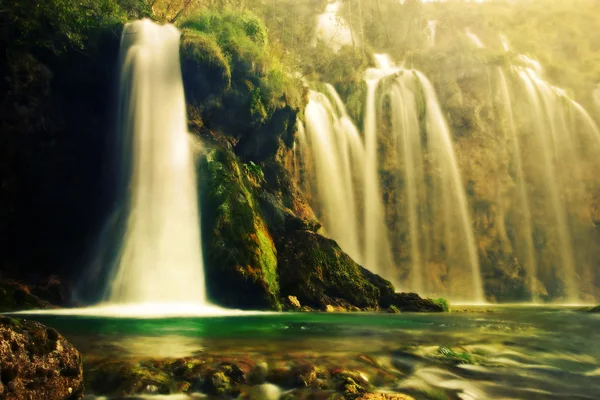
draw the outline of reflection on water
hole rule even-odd
[[[111,355],[118,358],[206,356],[210,354],[240,354],[269,362],[297,356],[321,362],[335,363],[356,362],[358,356],[366,354],[399,378],[385,389],[411,394],[416,398],[483,399],[597,399],[600,392],[600,316],[565,308],[494,307],[491,313],[480,312],[437,314],[371,314],[359,313],[337,314],[280,314],[211,318],[123,319],[61,316],[40,316],[36,318],[60,331],[80,349],[86,358],[103,355]]]

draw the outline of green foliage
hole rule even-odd
[[[450,312],[450,306],[447,300],[443,298],[439,298],[434,300],[433,301],[433,302],[441,307],[442,307],[443,311],[446,312]]]
[[[265,180],[264,172],[263,172],[261,167],[253,162],[253,161],[248,162],[250,163],[244,164],[243,165],[244,169],[246,170],[247,174],[252,176],[257,182],[264,182]]]
[[[217,113],[211,106],[204,104],[206,100],[218,98],[222,100],[214,103],[218,108],[225,107],[229,110],[229,115],[222,120],[207,117],[211,122],[230,132],[262,129],[270,120],[276,111],[287,105],[300,110],[303,101],[302,90],[302,83],[291,75],[280,61],[273,53],[269,43],[267,29],[260,19],[250,12],[239,12],[226,9],[221,11],[211,10],[203,10],[183,20],[180,26],[184,31],[184,57],[195,60],[200,68],[217,64],[231,84],[226,89],[209,87],[203,99],[198,96],[197,101],[204,109],[205,116]],[[208,51],[211,55],[208,59],[200,55]],[[184,65],[184,78],[188,76]],[[188,84],[187,91],[194,90]]]
[[[224,150],[211,150],[202,164],[202,175],[207,179],[205,191],[207,195],[203,205],[208,211],[203,219],[203,229],[205,241],[205,252],[207,259],[207,277],[210,282],[209,289],[210,295],[220,303],[228,306],[248,308],[276,308],[279,289],[277,270],[277,255],[274,243],[264,221],[247,175],[251,169],[255,173],[261,172],[259,167],[251,164],[242,169],[233,154]]]
[[[9,2],[7,8],[2,10],[2,19],[9,22],[7,35],[11,40],[11,46],[16,46],[46,50],[58,55],[69,49],[83,49],[87,38],[91,31],[103,26],[116,24],[122,22],[129,16],[133,16],[135,7],[132,1],[127,2],[129,13],[122,9],[118,1],[114,0],[83,0],[79,1],[63,0],[21,0]]]
[[[217,71],[218,76],[223,83],[223,88],[229,88],[231,84],[231,70],[228,59],[227,59],[213,36],[200,32],[189,29],[184,29],[182,36],[181,47],[183,61],[189,60],[195,64],[207,66],[209,69]]]

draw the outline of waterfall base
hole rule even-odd
[[[11,313],[11,315],[51,315],[74,316],[110,317],[115,318],[179,318],[202,317],[211,317],[268,314],[268,312],[250,311],[227,309],[210,305],[202,305],[186,303],[138,303],[118,304],[104,303],[97,306],[80,308],[73,308],[46,310],[34,310]]]

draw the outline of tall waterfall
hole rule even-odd
[[[587,253],[592,237],[590,232],[589,215],[581,215],[581,211],[588,208],[585,203],[591,194],[587,184],[595,178],[585,170],[600,169],[600,132],[594,121],[582,106],[569,97],[565,91],[548,83],[543,77],[543,68],[539,62],[526,55],[518,55],[516,64],[510,67],[509,74],[499,67],[497,89],[507,123],[507,137],[515,167],[515,180],[518,196],[518,215],[515,223],[517,227],[515,241],[518,255],[527,272],[530,295],[535,302],[541,294],[571,302],[586,301],[582,296],[582,285],[594,281],[594,268]],[[548,245],[534,245],[535,230],[545,232],[544,240]],[[557,287],[546,289],[542,282],[561,282]],[[509,51],[508,40],[501,35],[504,50]],[[517,113],[521,118],[517,127]]]
[[[205,303],[205,289],[195,168],[187,130],[187,118],[179,55],[180,32],[171,25],[160,26],[148,20],[126,24],[121,43],[121,69],[119,111],[121,138],[124,143],[123,162],[127,166],[124,178],[128,183],[129,213],[120,262],[107,299],[111,303],[188,303],[201,305]]]
[[[421,293],[447,296],[456,301],[484,302],[484,297],[477,252],[469,208],[464,187],[453,147],[450,131],[444,118],[433,86],[422,72],[397,67],[386,55],[376,55],[377,68],[366,71],[367,79],[376,88],[369,93],[376,94],[368,101],[366,118],[375,121],[390,121],[377,126],[388,127],[389,132],[376,132],[366,129],[367,153],[377,154],[377,144],[381,141],[395,150],[383,155],[370,168],[388,164],[392,170],[397,171],[395,188],[396,218],[407,220],[408,227],[396,229],[396,233],[405,236],[410,246],[408,260],[403,260],[407,255],[397,258],[398,262],[408,264],[407,289]],[[369,173],[375,177],[377,169]],[[375,115],[369,116],[370,109]]]
[[[301,149],[312,161],[312,168],[307,169],[312,176],[318,201],[318,208],[321,213],[325,228],[328,234],[339,242],[340,246],[358,262],[363,263],[364,253],[361,242],[358,195],[357,185],[362,187],[363,177],[361,173],[364,163],[364,148],[357,129],[349,117],[341,100],[332,86],[327,85],[328,95],[311,90],[306,112],[306,133],[302,129],[299,136]]]
[[[430,295],[444,295],[456,300],[482,302],[484,298],[474,237],[466,196],[453,148],[450,132],[444,118],[432,85],[421,72],[397,67],[385,55],[376,55],[377,67],[366,71],[367,91],[364,120],[364,141],[352,123],[339,97],[331,85],[327,85],[327,94],[312,92],[306,111],[306,132],[301,131],[299,142],[307,177],[312,183],[313,204],[322,218],[325,230],[358,262],[395,283],[401,282],[400,288]],[[389,228],[391,219],[408,221],[406,236],[410,245],[408,255],[399,253],[402,227]],[[392,182],[380,174],[383,169],[393,172]],[[393,208],[396,218],[388,214]],[[386,118],[391,124],[381,123]]]

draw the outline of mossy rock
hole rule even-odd
[[[213,301],[224,306],[247,309],[279,309],[279,288],[277,270],[277,252],[272,238],[268,230],[253,192],[247,171],[240,166],[234,154],[227,150],[213,149],[199,162],[202,202],[202,226],[208,294]]]
[[[286,236],[279,249],[279,269],[281,293],[285,296],[296,296],[301,304],[320,309],[325,309],[327,305],[347,307],[354,306],[361,308],[378,308],[379,289],[369,281],[362,272],[360,267],[345,253],[339,247],[336,242],[309,231],[295,231]]]
[[[213,37],[190,29],[186,29],[182,32],[180,51],[181,57],[182,71],[184,78],[184,84],[187,100],[192,103],[200,104],[208,101],[212,97],[218,96],[224,91],[230,88],[231,84],[231,71],[229,63],[227,59]]]

